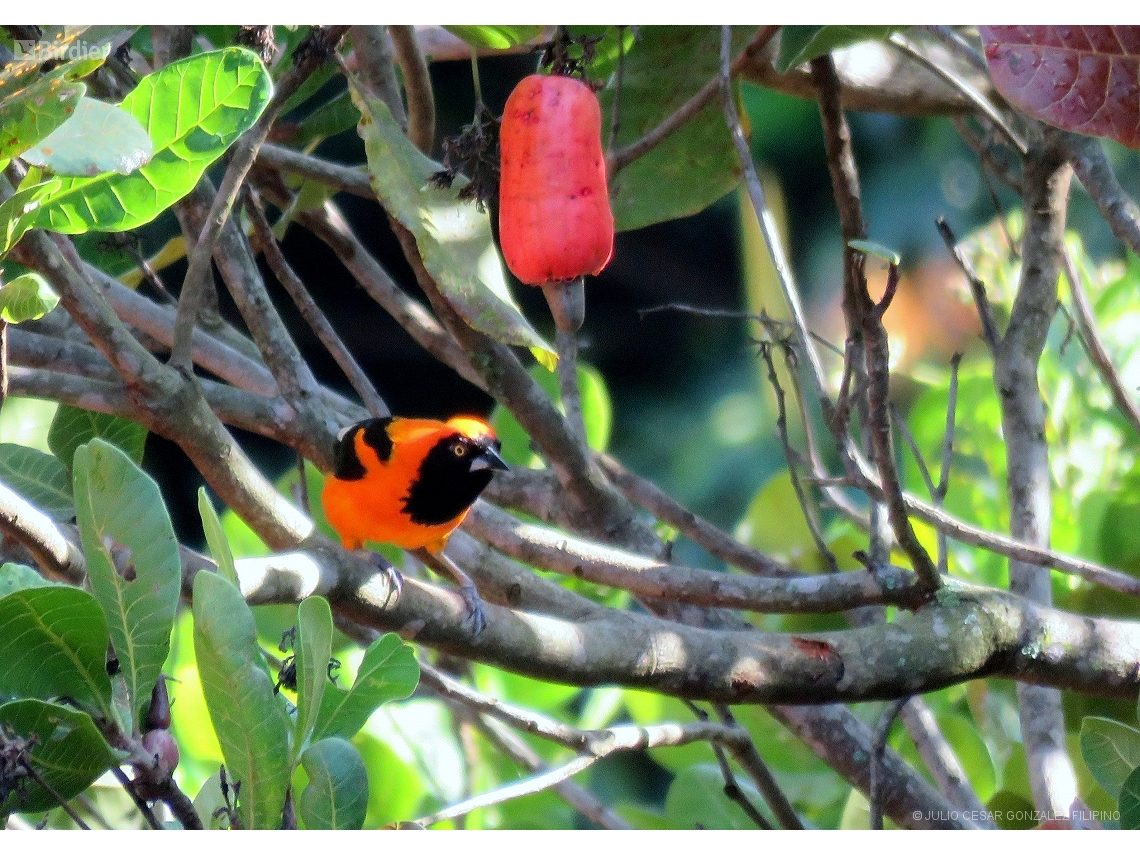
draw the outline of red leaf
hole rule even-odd
[[[1003,96],[1020,109],[1052,125],[1092,136],[1107,136],[1131,148],[1140,148],[1140,26],[1073,26],[980,26],[978,30],[983,41],[992,79]]]

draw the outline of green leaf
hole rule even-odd
[[[0,568],[0,599],[16,591],[35,588],[58,586],[58,583],[47,580],[32,567],[14,562],[6,562]]]
[[[1140,765],[1140,731],[1111,719],[1096,717],[1085,717],[1081,722],[1080,739],[1081,755],[1094,778],[1109,795],[1115,798],[1119,797],[1123,785],[1134,769]]]
[[[339,738],[328,738],[314,744],[301,756],[301,763],[310,780],[302,792],[298,804],[299,815],[307,828],[334,830],[363,828],[369,797],[369,785],[367,771],[359,752],[351,743]]]
[[[32,272],[19,275],[11,280],[0,285],[0,319],[15,324],[41,318],[57,306],[60,299],[40,274]]]
[[[534,331],[513,300],[507,288],[502,261],[493,242],[489,218],[474,205],[457,200],[457,191],[464,182],[458,182],[450,189],[432,188],[428,179],[443,168],[417,150],[406,137],[384,103],[362,91],[350,77],[351,96],[362,114],[358,131],[364,140],[372,186],[385,209],[413,234],[425,266],[444,295],[470,326],[501,342],[537,349],[553,356],[554,350]]]
[[[226,807],[220,784],[220,773],[215,773],[204,782],[193,800],[193,804],[195,811],[201,820],[205,829],[210,830],[217,830],[225,828],[225,818],[221,815],[214,816],[219,810]]]
[[[330,659],[332,652],[333,622],[329,604],[323,597],[311,596],[302,601],[297,612],[297,637],[294,650],[297,672],[297,713],[294,744],[303,749],[316,724],[326,687],[331,685],[329,674]]]
[[[874,26],[795,26],[785,25],[781,31],[780,55],[776,64],[777,71],[783,74],[803,63],[838,49],[868,40],[883,40],[905,27],[884,25]]]
[[[666,795],[664,813],[673,829],[697,829],[756,830],[756,826],[739,805],[724,794],[725,780],[719,768],[712,764],[699,764],[681,771],[675,778]],[[737,784],[745,796],[755,805],[763,804],[763,800],[755,787],[738,775]]]
[[[736,528],[735,536],[745,544],[783,558],[800,566],[806,563],[814,568],[818,550],[797,498],[788,470],[781,470],[765,483],[752,499],[743,519]]]
[[[316,109],[300,122],[295,133],[289,141],[291,146],[304,148],[315,142],[355,127],[360,119],[360,113],[352,101],[349,93],[346,89]]]
[[[56,457],[25,446],[4,442],[0,447],[0,481],[52,518],[61,522],[69,521],[75,514],[70,478],[66,469]]]
[[[1133,830],[1140,829],[1140,766],[1131,772],[1123,783],[1119,798],[1120,830]]]
[[[545,28],[541,26],[517,25],[465,25],[461,26],[444,26],[445,29],[473,47],[503,50],[527,43],[543,34]]]
[[[592,365],[579,361],[577,368],[577,376],[587,440],[590,447],[599,451],[606,451],[612,430],[613,417],[612,404],[604,377]],[[498,404],[492,414],[492,425],[502,445],[502,455],[508,464],[534,468],[541,464],[541,460],[531,447],[530,438],[511,412]],[[529,372],[558,408],[562,411],[561,396],[557,375],[540,365],[534,365]]]
[[[0,257],[4,256],[28,229],[34,226],[42,201],[56,191],[63,184],[58,178],[38,183],[30,183],[17,190],[11,197],[0,204]]]
[[[853,239],[848,241],[848,246],[867,255],[873,256],[881,259],[885,261],[889,264],[897,265],[902,261],[899,253],[882,245],[872,241],[859,239]]]
[[[271,97],[271,80],[260,59],[246,48],[229,48],[196,55],[174,63],[144,77],[120,105],[143,126],[154,145],[154,154],[149,163],[127,176],[111,173],[96,177],[67,178],[41,209],[35,224],[45,229],[76,235],[90,230],[123,231],[143,225],[191,191],[207,167],[257,120]]]
[[[84,591],[65,586],[20,589],[0,599],[0,660],[0,695],[47,699],[68,697],[87,710],[109,721],[114,719],[111,709],[111,684],[106,669],[108,638],[106,620],[96,600]]]
[[[95,439],[75,450],[73,476],[77,515],[92,592],[107,616],[109,633],[127,686],[131,711],[137,721],[143,704],[148,701],[167,655],[181,588],[181,565],[177,541],[158,486],[119,449],[102,440]],[[126,546],[127,573],[121,575],[112,556],[112,547]]]
[[[123,451],[137,464],[141,464],[147,435],[146,429],[136,423],[123,418],[61,404],[57,410],[48,433],[47,441],[51,450],[68,469],[73,467],[72,459],[76,449],[81,445],[95,438],[102,439]]]
[[[376,709],[384,703],[409,697],[419,680],[419,670],[413,650],[393,633],[388,633],[373,642],[366,651],[351,689],[345,690],[335,686],[326,686],[312,739],[316,741],[334,736],[350,739],[357,733]]]
[[[35,145],[65,123],[73,114],[86,91],[85,84],[67,80],[61,75],[53,74],[31,84],[0,103],[0,158],[7,158],[18,154]]]
[[[195,576],[193,593],[194,643],[199,675],[209,714],[221,746],[230,783],[241,782],[239,812],[244,829],[279,829],[292,766],[289,738],[290,723],[278,697],[258,645],[253,615],[237,588],[219,575],[202,571]]]
[[[29,780],[0,803],[0,816],[12,810],[27,811],[43,811],[58,806],[58,798],[70,799],[82,792],[106,770],[120,761],[120,757],[108,745],[87,713],[67,707],[34,699],[23,699],[0,705],[0,724],[22,739],[35,741],[28,757],[32,767],[55,794],[50,792],[34,780]]]
[[[697,213],[726,194],[740,182],[741,169],[719,100],[715,99],[648,153],[612,176],[611,201],[617,231],[630,230]],[[644,27],[637,43],[626,59],[620,99],[621,114],[616,149],[632,143],[663,122],[719,72],[720,27],[670,27]],[[615,93],[613,83],[599,94],[604,118],[611,114]],[[734,46],[740,47],[749,34],[741,27],[734,35]]]
[[[52,173],[62,176],[94,176],[107,172],[127,175],[149,161],[154,152],[154,146],[146,131],[135,117],[119,107],[86,97],[80,100],[73,115],[64,123],[33,148],[23,153],[22,158],[33,165],[49,168]]]
[[[205,487],[200,487],[198,493],[198,507],[203,526],[204,534],[211,554],[218,566],[218,572],[240,591],[240,582],[237,574],[233,556],[219,518],[206,492]]]

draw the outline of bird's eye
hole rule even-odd
[[[467,448],[462,444],[458,444],[453,445],[452,448],[453,453],[456,457],[460,458],[464,457],[467,453]]]

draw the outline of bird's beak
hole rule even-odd
[[[508,471],[509,467],[496,451],[492,448],[485,448],[482,453],[472,459],[470,467],[471,472],[482,470],[495,470]]]

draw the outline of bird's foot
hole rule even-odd
[[[372,562],[389,581],[389,594],[386,603],[398,601],[401,596],[403,588],[403,581],[402,576],[395,566],[378,553],[372,552],[370,558]]]
[[[470,626],[473,636],[477,636],[483,631],[487,622],[484,607],[480,596],[474,584],[469,580],[459,586],[458,590],[465,603],[464,623]]]

